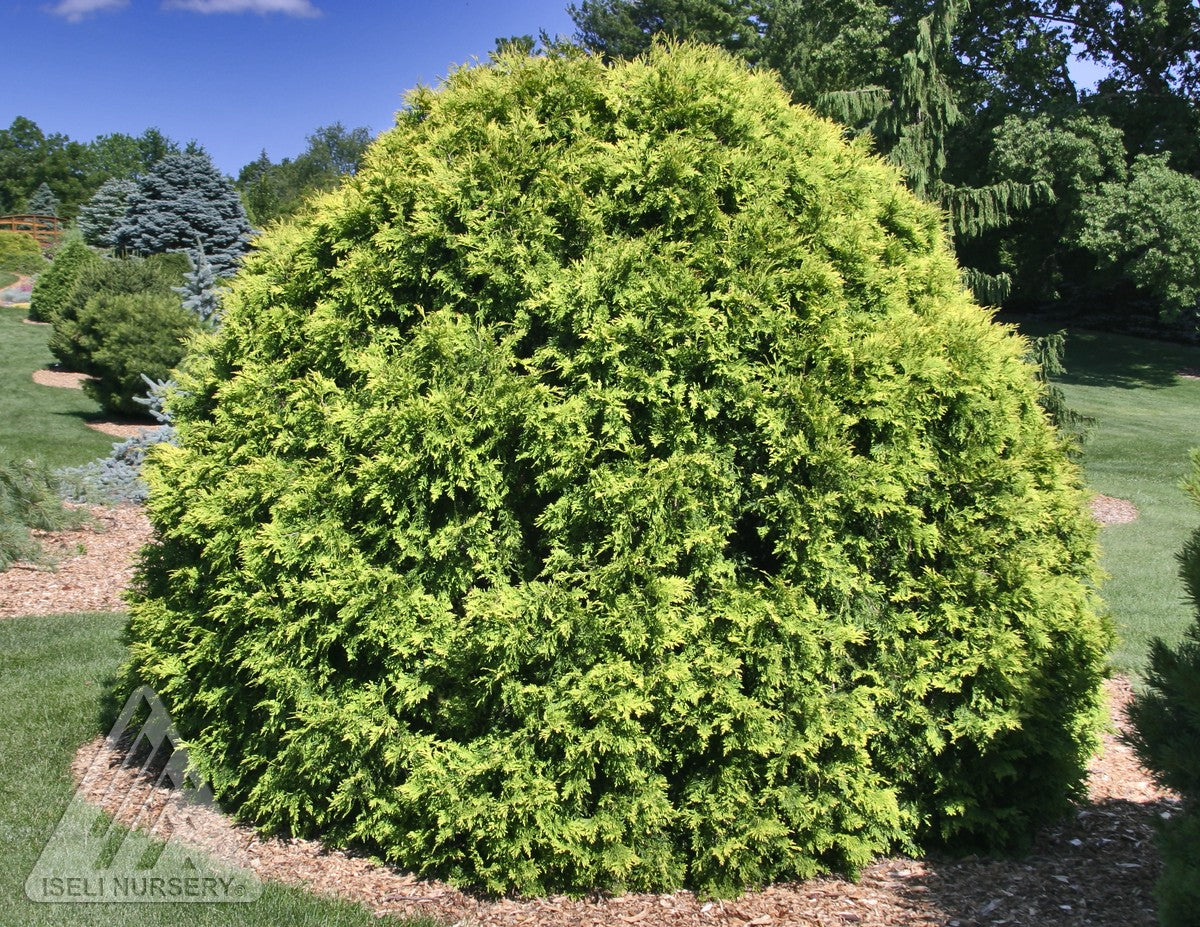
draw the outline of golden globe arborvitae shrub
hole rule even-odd
[[[786,97],[776,82],[715,51],[683,47],[623,65],[563,54],[457,70],[440,89],[417,91],[355,179],[297,223],[264,235],[227,297],[224,328],[190,359],[173,404],[182,447],[161,447],[150,474],[157,541],[147,552],[132,616],[132,677],[159,690],[221,795],[264,824],[366,846],[405,867],[502,892],[695,886],[714,893],[863,864],[878,852],[940,839],[1008,843],[1062,808],[1079,788],[1093,743],[1108,630],[1093,609],[1094,535],[1076,473],[1042,414],[1024,343],[968,300],[934,209],[907,194],[893,170]]]

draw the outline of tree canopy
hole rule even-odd
[[[294,159],[285,158],[280,163],[273,163],[264,149],[259,158],[243,167],[235,184],[242,196],[251,221],[260,226],[295,214],[310,196],[333,189],[346,177],[355,173],[371,140],[371,133],[363,126],[348,131],[340,122],[319,128],[307,137],[307,148]]]
[[[1138,0],[1120,5],[1094,0],[1003,0],[990,4],[969,4],[960,0],[614,0],[588,0],[570,9],[579,43],[610,58],[640,54],[660,35],[704,41],[734,52],[752,66],[774,68],[794,99],[871,136],[879,150],[904,169],[913,190],[947,208],[960,258],[977,293],[990,302],[1075,299],[1080,306],[1113,300],[1124,292],[1158,293],[1160,315],[1177,317],[1179,296],[1200,289],[1200,269],[1177,260],[1170,266],[1185,278],[1169,297],[1162,287],[1149,290],[1128,261],[1112,262],[1108,238],[1098,233],[1080,237],[1088,209],[1110,203],[1140,154],[1167,159],[1140,173],[1138,199],[1148,183],[1160,184],[1156,203],[1187,186],[1185,176],[1200,176],[1200,5],[1193,0]],[[1061,126],[1082,147],[1104,139],[1106,160],[1119,150],[1121,164],[1067,179],[1062,170],[1038,171],[1012,157],[1014,127],[1028,124],[1044,155],[1057,144],[1045,135]],[[1094,92],[1075,87],[1068,65],[1076,52],[1109,70]],[[1152,249],[1161,254],[1187,252],[1188,242],[1159,240]],[[1182,235],[1180,223],[1160,221],[1152,234]]]

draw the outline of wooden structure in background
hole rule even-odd
[[[64,234],[63,221],[56,216],[46,215],[27,214],[0,216],[0,230],[20,232],[28,234],[35,238],[43,249],[50,248],[57,244]]]

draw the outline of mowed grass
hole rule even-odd
[[[239,925],[312,925],[318,927],[366,927],[373,924],[432,924],[424,921],[379,920],[361,906],[311,895],[296,888],[267,883],[259,900],[243,903],[159,903],[125,904],[32,902],[25,896],[25,882],[74,793],[68,767],[78,747],[101,732],[101,702],[124,655],[120,636],[125,617],[111,613],[0,619],[0,861],[0,925],[7,927],[156,927]]]
[[[39,385],[32,381],[33,372],[54,362],[47,346],[49,326],[25,324],[26,310],[0,306],[0,449],[15,457],[38,457],[53,467],[75,466],[109,454],[115,439],[85,426],[87,420],[99,417],[99,405],[81,390]]]
[[[19,278],[17,274],[7,271],[0,271],[0,289],[3,289],[17,282]]]
[[[1104,333],[1076,332],[1068,336],[1065,360],[1067,371],[1060,381],[1070,407],[1095,419],[1084,446],[1083,461],[1088,484],[1099,493],[1132,501],[1140,511],[1136,522],[1106,527],[1101,532],[1102,564],[1109,576],[1101,592],[1114,618],[1120,638],[1112,659],[1116,670],[1137,674],[1144,670],[1150,641],[1157,636],[1175,644],[1193,617],[1178,572],[1177,554],[1200,523],[1200,512],[1179,487],[1190,467],[1189,450],[1200,445],[1200,380],[1180,376],[1181,371],[1200,370],[1200,348]]]

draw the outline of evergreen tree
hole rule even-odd
[[[584,46],[600,52],[608,59],[630,58],[648,50],[657,34],[717,45],[744,57],[754,57],[760,36],[759,17],[763,3],[753,0],[584,0],[579,6],[572,5],[567,9],[577,26],[577,37]]]
[[[189,250],[199,238],[218,275],[230,275],[248,246],[251,228],[240,199],[228,180],[217,170],[208,155],[184,152],[165,156],[139,182],[136,190],[130,195],[124,217],[115,226],[112,237],[115,247],[139,254],[149,254]]]
[[[144,558],[131,614],[129,681],[167,694],[195,762],[222,796],[265,825],[362,845],[400,865],[494,891],[672,890],[684,883],[714,893],[861,865],[899,843],[1016,840],[1068,806],[1086,771],[1109,632],[1092,607],[1093,523],[1078,478],[1040,409],[1023,342],[967,300],[935,209],[898,187],[898,173],[719,49],[662,46],[628,66],[570,53],[500,55],[491,65],[457,70],[440,90],[420,90],[356,179],[265,234],[229,291],[218,335],[198,341],[171,396],[181,444],[152,455],[150,511],[159,535]]]
[[[129,199],[138,186],[133,180],[113,178],[104,182],[92,197],[80,210],[77,220],[77,225],[85,241],[90,245],[107,248],[114,244],[113,235],[116,225],[124,218]]]
[[[219,322],[219,297],[217,291],[217,276],[199,241],[189,254],[192,264],[192,270],[184,274],[185,282],[182,287],[172,287],[173,291],[183,297],[183,307],[192,313],[205,328],[214,328]]]
[[[29,318],[34,321],[51,322],[72,295],[84,270],[97,265],[101,260],[84,242],[77,233],[72,233],[55,255],[50,268],[39,275],[31,291]]]
[[[1134,726],[1133,744],[1141,760],[1160,784],[1179,793],[1182,800],[1182,811],[1164,821],[1158,842],[1164,863],[1156,888],[1159,918],[1164,927],[1195,927],[1200,906],[1200,529],[1195,530],[1178,557],[1187,595],[1197,615],[1175,649],[1158,637],[1152,643],[1145,690],[1136,695],[1128,713]],[[1192,472],[1184,487],[1195,502],[1200,502],[1200,451],[1192,451]]]
[[[43,182],[29,198],[26,208],[31,215],[57,216],[60,205],[59,201],[47,183]]]

